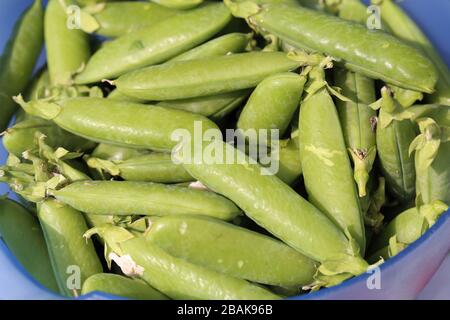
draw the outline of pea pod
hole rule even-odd
[[[201,4],[204,0],[150,0],[153,2],[165,7],[184,10],[193,8]]]
[[[123,94],[116,89],[109,94],[107,98],[109,99],[113,99],[123,101],[125,101],[137,103],[147,103],[147,101],[142,99],[139,99],[127,96]]]
[[[254,282],[272,285],[287,286],[300,286],[307,285],[313,282],[313,277],[316,271],[315,262],[275,239],[217,220],[205,217],[177,216],[159,218],[152,223],[150,231],[146,235],[147,239],[173,256],[218,272]]]
[[[227,24],[231,18],[230,13],[222,3],[211,3],[184,14],[175,16],[153,26],[123,36],[110,42],[98,50],[87,63],[86,67],[76,78],[76,84],[84,84],[114,78],[129,71],[141,68],[146,66],[163,62],[201,43],[211,37]]]
[[[40,283],[52,291],[58,291],[58,287],[56,282],[42,231],[37,220],[23,207],[17,203],[7,199],[0,199],[0,232],[2,239],[17,259],[30,274]]]
[[[135,149],[131,148],[119,147],[118,146],[101,143],[93,150],[91,156],[105,160],[114,161],[121,161],[140,156],[150,152],[146,150]]]
[[[245,17],[253,27],[260,31],[267,32],[296,47],[326,54],[342,62],[344,66],[352,71],[405,88],[428,93],[433,93],[437,78],[436,71],[432,63],[417,49],[382,31],[374,30],[369,30],[364,26],[356,22],[348,21],[320,12],[296,6],[267,4],[261,7],[255,4],[248,6],[240,5],[231,0],[226,0],[234,15]]]
[[[99,273],[90,277],[84,282],[81,293],[84,294],[97,291],[132,299],[143,300],[167,300],[167,297],[151,287],[141,280],[136,279],[132,279],[122,276],[114,274]]]
[[[120,77],[115,82],[119,91],[126,95],[149,100],[168,100],[181,99],[212,95],[254,87],[266,77],[276,73],[293,70],[302,64],[290,59],[282,52],[251,52],[211,58],[176,62],[146,68],[129,73]],[[181,73],[184,77],[177,77]]]
[[[263,80],[256,88],[253,92],[241,113],[237,124],[237,128],[245,131],[250,129],[258,131],[262,129],[268,130],[275,129],[279,130],[279,137],[283,135],[289,124],[295,111],[298,108],[304,85],[306,81],[306,77],[291,73],[281,73],[269,77]]]
[[[172,148],[178,143],[171,139],[172,134],[178,130],[186,129],[193,136],[196,127],[200,127],[204,130],[218,128],[213,122],[202,116],[179,110],[119,101],[112,99],[90,98],[76,98],[53,102],[45,100],[38,100],[25,103],[22,98],[15,98],[28,113],[52,121],[62,128],[74,134],[94,141],[114,144],[120,146],[164,151]]]
[[[67,7],[76,3],[72,0],[66,1],[63,3],[58,0],[50,0],[47,6],[45,16],[45,37],[48,68],[52,85],[71,85],[73,82],[73,75],[77,73],[85,64],[89,58],[90,54],[89,40],[87,34],[80,30],[75,25],[71,29],[68,24],[76,22],[71,20],[66,11]]]
[[[141,2],[122,1],[124,2],[113,2],[95,6],[89,7],[83,9],[84,16],[81,16],[81,28],[90,33],[94,32],[97,34],[108,37],[117,37],[122,36],[131,32],[135,32],[141,29],[150,27],[179,13],[179,11],[167,8],[156,4]]]
[[[81,290],[81,286],[87,278],[94,274],[102,273],[102,266],[96,254],[92,241],[87,241],[83,238],[83,234],[87,231],[87,226],[82,214],[74,209],[68,206],[53,200],[47,200],[39,204],[38,209],[38,217],[41,223],[44,233],[58,286],[61,294],[69,296],[76,295],[77,290]]]
[[[180,164],[175,164],[171,158],[171,154],[167,153],[149,153],[151,154],[135,157],[121,161],[109,161],[96,158],[89,158],[87,161],[88,166],[99,170],[103,170],[114,176],[119,176],[125,180],[134,181],[145,181],[161,183],[176,183],[192,181],[193,179]]]
[[[1,108],[0,123],[0,131],[3,131],[7,126],[12,116],[16,110],[17,106],[12,99],[13,96],[23,91],[27,85],[41,50],[43,42],[43,10],[41,0],[36,0],[16,23],[14,31],[9,40],[0,59],[0,104]]]
[[[300,157],[300,152],[299,148],[295,139],[290,139],[286,144],[280,147],[279,152],[279,168],[277,174],[276,172],[277,177],[281,179],[285,184],[291,185],[295,183],[302,174],[302,169]]]
[[[209,191],[183,187],[146,182],[116,181],[80,181],[68,185],[61,189],[50,191],[57,199],[80,211],[93,214],[132,215],[160,215],[183,214],[194,214],[207,215],[226,220],[230,220],[240,213],[239,209],[228,199]]]
[[[430,98],[431,101],[447,105],[450,105],[450,72],[446,64],[427,37],[411,18],[392,0],[373,0],[372,2],[380,7],[382,20],[389,28],[392,33],[399,38],[421,49],[434,64],[437,70],[439,75],[435,93]]]

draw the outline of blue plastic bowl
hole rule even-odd
[[[438,222],[419,239],[399,254],[382,265],[379,270],[380,288],[372,288],[374,273],[367,273],[351,279],[340,285],[329,289],[324,289],[314,293],[296,297],[293,299],[413,299],[417,297],[439,267],[450,250],[450,209],[440,218]],[[438,49],[448,65],[450,65],[450,40],[448,32],[450,28],[450,1],[444,0],[404,0],[398,2],[423,29]],[[63,299],[63,297],[50,292],[38,284],[23,268],[9,251],[1,240],[0,243],[0,299]],[[0,4],[0,49],[3,47],[9,36],[15,21],[27,6],[31,4],[33,0],[2,0]],[[101,293],[93,293],[78,299],[117,299],[119,298]],[[0,163],[5,163],[6,153],[1,144],[0,149]],[[10,191],[3,183],[0,187],[0,195]],[[41,58],[40,65],[44,64],[44,54]]]

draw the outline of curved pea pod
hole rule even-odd
[[[171,154],[167,153],[151,153],[149,154],[140,156],[121,161],[109,161],[96,158],[90,158],[86,161],[89,167],[107,172],[113,176],[119,176],[125,180],[134,181],[145,181],[161,183],[176,183],[192,181],[193,179],[180,164],[175,164],[171,158]]]
[[[196,128],[205,130],[218,128],[213,122],[202,116],[179,110],[167,108],[99,98],[74,98],[53,102],[45,100],[36,100],[25,103],[20,96],[15,99],[24,108],[27,113],[50,120],[62,128],[74,134],[93,141],[109,143],[120,146],[163,151],[170,150],[177,144],[176,140],[172,140],[172,135],[177,132],[187,132],[193,136]]]
[[[52,85],[71,85],[73,82],[73,77],[86,63],[90,56],[90,48],[88,35],[78,28],[75,24],[74,16],[69,16],[69,7],[75,3],[73,0],[66,1],[63,3],[58,0],[50,0],[47,6],[45,16],[45,38],[47,57],[47,62]],[[74,24],[71,29],[68,24]]]
[[[212,190],[227,197],[239,206],[246,214],[251,219],[281,240],[300,252],[317,261],[322,262],[316,279],[326,285],[336,284],[353,274],[363,273],[367,265],[360,257],[353,241],[349,241],[343,233],[322,213],[269,171],[259,165],[239,150],[228,144],[217,139],[209,144],[204,145],[205,150],[215,150],[216,155],[226,155],[226,159],[221,157],[197,161],[202,158],[197,149],[192,152],[185,150],[186,146],[177,151],[176,155],[190,174]],[[321,278],[323,271],[327,276]]]
[[[70,184],[59,190],[50,191],[57,199],[83,212],[94,214],[133,215],[160,215],[183,214],[195,214],[212,216],[221,219],[230,220],[240,213],[239,209],[228,199],[209,191],[183,187],[146,182],[116,181],[81,181]]]
[[[38,222],[32,214],[19,204],[5,198],[0,200],[0,232],[2,239],[17,259],[30,274],[35,279],[40,283],[49,289],[58,292],[58,287],[53,272],[43,234]]]
[[[101,81],[102,79],[115,78],[127,72],[147,66],[160,63],[196,46],[211,37],[226,25],[231,20],[231,15],[225,6],[220,3],[211,3],[181,15],[177,15],[151,27],[127,34],[108,43],[98,50],[87,63],[86,67],[75,79],[76,84],[83,84]]]
[[[357,73],[342,69],[338,69],[334,72],[335,84],[342,89],[341,93],[351,101],[347,101],[337,100],[336,105],[346,145],[352,158],[354,166],[354,178],[358,186],[359,197],[366,196],[366,185],[375,159],[376,151],[376,139],[375,135],[376,111],[368,106],[375,102],[375,88],[373,80]]]
[[[379,6],[381,10],[381,16],[383,21],[389,28],[391,33],[401,39],[422,50],[434,64],[438,73],[438,81],[436,85],[436,92],[431,96],[429,100],[446,105],[450,105],[450,72],[446,64],[427,37],[411,18],[392,0],[376,0],[372,2]]]
[[[281,179],[285,184],[291,185],[295,183],[302,174],[302,169],[300,157],[300,152],[299,148],[295,139],[291,139],[284,145],[280,146],[278,158],[279,162],[279,168],[277,174],[276,172],[277,177]]]
[[[364,224],[358,196],[354,181],[353,174],[336,108],[324,82],[324,73],[322,69],[314,69],[310,74],[310,79],[307,86],[308,94],[301,103],[299,119],[299,130],[300,156],[304,180],[309,199],[316,207],[324,213],[337,225],[343,230],[347,230],[358,243],[362,251],[365,247]],[[318,175],[322,178],[317,179]]]
[[[111,161],[121,161],[140,156],[149,153],[150,151],[139,149],[120,147],[113,145],[102,143],[100,143],[93,151],[91,155],[93,157]]]
[[[304,85],[307,77],[292,73],[281,73],[269,77],[263,80],[254,90],[242,111],[237,122],[237,128],[245,131],[250,129],[258,131],[262,129],[267,130],[275,129],[279,131],[279,137],[283,136],[295,112],[299,105]]]
[[[103,292],[114,295],[139,300],[167,300],[168,298],[141,280],[137,279],[131,279],[120,275],[103,273],[101,274],[96,274],[90,277],[84,282],[81,293],[86,294],[92,292]]]
[[[21,122],[6,130],[3,136],[3,143],[6,149],[11,153],[19,157],[24,151],[33,149],[37,146],[35,136],[36,132],[41,132],[46,135],[48,144],[54,147],[61,147],[73,151],[84,151],[89,150],[95,147],[95,143],[93,142],[72,134],[62,129],[50,121],[38,118],[31,118]]]
[[[205,0],[150,0],[153,2],[165,7],[176,9],[184,10],[189,9],[196,7],[201,4]]]
[[[430,118],[421,118],[418,121],[421,134],[416,137],[410,146],[410,153],[415,152],[416,187],[417,197],[416,199],[419,204],[428,204],[438,200],[450,205],[450,172],[449,168],[450,156],[450,127],[446,126],[441,126],[434,120]]]
[[[268,76],[281,72],[293,70],[302,64],[287,57],[283,52],[251,52],[217,57],[175,62],[146,68],[125,74],[115,81],[118,90],[126,95],[149,100],[169,100],[191,98],[212,95],[255,87],[260,82]],[[178,77],[181,73],[184,77]]]
[[[300,6],[267,4],[263,6],[254,5],[248,6],[240,5],[230,0],[225,2],[233,4],[229,6],[234,15],[246,17],[253,27],[260,31],[267,32],[296,47],[329,55],[337,60],[341,61],[346,68],[375,79],[380,79],[388,83],[409,89],[429,93],[433,93],[437,78],[437,73],[432,63],[419,50],[396,38],[382,31],[374,30],[369,30],[363,25],[356,22],[344,20],[324,13],[304,8]]]
[[[182,110],[210,117],[213,121],[221,112],[227,111],[229,113],[238,107],[243,103],[250,93],[249,90],[240,90],[238,91],[228,92],[216,95],[193,98],[174,100],[170,100],[158,102],[156,105],[166,107]]]
[[[248,46],[249,46],[252,39],[252,34],[238,33],[230,33],[211,40],[203,44],[177,56],[169,60],[168,62],[181,61],[193,60],[197,59],[217,56],[221,56],[234,53],[239,53],[245,51]]]
[[[41,51],[43,40],[43,10],[41,0],[36,0],[22,16],[15,25],[14,31],[9,40],[0,58],[0,109],[1,113],[0,120],[0,132],[5,129],[17,108],[17,106],[12,99],[13,96],[21,92],[25,89],[32,74],[33,69]]]
[[[218,272],[238,278],[269,285],[288,286],[300,286],[307,285],[313,282],[313,277],[316,271],[316,263],[279,241],[267,236],[217,220],[205,217],[173,216],[158,219],[152,223],[150,230],[146,235],[147,239],[173,256]]]
[[[167,8],[156,4],[140,2],[123,1],[125,2],[118,2],[106,3],[94,6],[87,7],[83,9],[83,14],[81,17],[81,27],[84,31],[97,34],[108,37],[119,37],[131,32],[135,32],[141,29],[150,27],[179,13],[179,11]]]
[[[102,272],[102,267],[91,240],[87,241],[83,238],[83,234],[87,231],[87,226],[82,214],[74,209],[66,205],[53,200],[46,200],[38,205],[38,217],[43,229],[56,279],[59,287],[60,293],[69,296],[76,296],[85,280],[92,275]]]

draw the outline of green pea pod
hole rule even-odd
[[[43,234],[38,221],[23,207],[17,203],[5,198],[0,200],[0,232],[2,239],[17,259],[23,266],[36,280],[49,289],[58,292],[58,287],[53,272]]]
[[[168,100],[181,99],[212,95],[254,87],[268,76],[281,72],[293,70],[302,64],[287,57],[283,52],[251,52],[217,57],[177,62],[150,67],[135,71],[122,76],[115,81],[118,90],[127,95],[148,100]],[[183,77],[176,76],[183,73]]]
[[[56,279],[59,287],[60,293],[67,296],[76,296],[85,280],[92,275],[102,272],[102,266],[99,259],[96,254],[92,241],[87,241],[83,238],[83,234],[87,231],[87,226],[82,214],[74,209],[68,206],[53,200],[47,200],[39,204],[38,209],[38,217],[43,229]]]
[[[116,89],[109,94],[107,98],[109,99],[113,99],[123,101],[125,101],[137,103],[147,103],[147,101],[146,100],[130,97],[123,94]]]
[[[196,7],[201,4],[205,0],[149,0],[151,1],[165,7],[176,9],[184,10],[189,9]]]
[[[140,156],[120,161],[109,161],[96,158],[89,158],[87,161],[88,166],[92,168],[105,171],[114,176],[119,176],[125,180],[134,181],[144,181],[162,183],[176,183],[192,181],[193,179],[180,164],[175,164],[171,158],[171,154],[167,153],[152,153]]]
[[[100,143],[93,151],[91,155],[93,157],[111,161],[121,161],[140,156],[149,153],[149,151],[145,150],[129,148],[121,147],[116,146],[102,143]]]
[[[307,77],[292,73],[281,73],[269,77],[263,80],[254,90],[241,113],[236,127],[244,131],[251,130],[258,131],[262,129],[266,130],[277,129],[280,137],[284,134],[293,116],[299,105],[304,85]]]
[[[105,2],[120,1],[124,1],[122,0],[76,0],[77,3],[83,6],[91,5]]]
[[[40,54],[43,42],[43,10],[41,0],[36,0],[16,23],[14,31],[9,40],[0,59],[0,106],[1,110],[0,121],[0,131],[3,131],[7,126],[12,116],[16,110],[17,106],[12,99],[13,96],[23,91],[26,87],[31,76],[36,62]]]
[[[50,120],[69,132],[93,141],[102,142],[128,147],[166,151],[170,150],[177,144],[176,140],[172,140],[172,135],[177,132],[184,133],[188,132],[192,137],[197,128],[205,130],[218,128],[213,122],[202,116],[179,110],[167,108],[99,98],[76,98],[53,102],[45,100],[36,100],[25,103],[21,97],[17,97],[16,101],[30,114]]]
[[[338,99],[336,105],[346,145],[352,158],[354,166],[354,178],[358,186],[359,196],[362,197],[366,195],[366,187],[376,154],[375,131],[376,115],[376,111],[368,106],[376,101],[375,94],[375,88],[373,80],[357,73],[341,69],[337,69],[334,74],[336,85],[342,89],[341,93],[350,99],[350,101],[343,101]]]
[[[364,225],[358,197],[341,127],[334,103],[324,83],[324,73],[322,69],[314,69],[310,74],[310,79],[308,83],[308,94],[301,104],[299,122],[300,134],[299,138],[300,146],[300,157],[306,189],[308,193],[310,201],[315,205],[343,230],[347,230],[358,243],[362,251],[365,247]],[[322,88],[317,84],[322,82]],[[322,178],[317,179],[318,175]]]
[[[277,174],[276,172],[277,177],[281,179],[285,184],[291,185],[295,183],[302,174],[302,169],[300,157],[300,151],[295,139],[290,139],[285,146],[281,146],[279,150],[279,168]]]
[[[151,27],[127,34],[108,43],[98,50],[89,61],[85,68],[76,78],[76,84],[83,84],[97,82],[106,79],[115,78],[127,72],[147,66],[163,62],[174,56],[192,48],[211,37],[226,25],[231,20],[231,15],[225,6],[220,3],[211,3],[181,15],[177,15]]]
[[[244,51],[249,45],[252,38],[252,34],[236,33],[230,33],[211,40],[203,44],[177,56],[169,60],[168,62],[193,60],[198,59],[210,57],[221,56],[234,53],[239,53]]]
[[[114,295],[139,300],[167,300],[168,298],[141,280],[136,279],[132,279],[122,276],[114,274],[99,273],[90,277],[84,282],[81,293],[86,294],[92,292],[103,292]]]
[[[126,1],[122,2],[112,2],[84,8],[81,18],[81,28],[90,33],[94,32],[97,34],[108,37],[119,37],[129,33],[138,31],[141,29],[150,27],[179,13],[179,11],[167,8],[156,4],[141,2],[135,2]]]
[[[93,214],[132,215],[159,215],[182,214],[195,214],[212,216],[221,219],[230,220],[240,213],[239,209],[228,199],[209,191],[183,187],[146,182],[116,181],[82,181],[72,183],[61,189],[50,191],[57,199],[80,211]]]
[[[177,216],[159,218],[152,223],[150,231],[145,235],[150,242],[165,250],[168,254],[206,268],[235,277],[263,284],[283,286],[300,286],[307,285],[313,282],[313,277],[316,271],[315,262],[279,241],[264,235],[217,220],[205,217]]]
[[[446,64],[427,37],[411,18],[392,0],[372,0],[372,2],[379,6],[381,10],[381,16],[383,21],[389,28],[392,33],[399,38],[421,49],[434,64],[438,72],[438,81],[436,87],[436,92],[429,98],[433,102],[448,105],[450,105],[450,72]]]
[[[450,172],[448,169],[450,157],[450,127],[446,126],[439,126],[436,121],[430,118],[421,118],[418,121],[421,134],[415,138],[410,147],[410,152],[415,151],[416,186],[417,196],[417,200],[419,204],[428,204],[438,200],[450,205]]]
[[[95,147],[95,143],[74,135],[62,129],[51,122],[40,118],[31,118],[21,122],[6,130],[3,136],[3,144],[7,151],[19,157],[26,150],[34,149],[36,145],[35,135],[38,131],[44,133],[48,138],[47,143],[54,147],[61,147],[73,151],[84,151],[89,150]]]
[[[70,6],[76,3],[72,0],[68,0],[63,3],[58,0],[50,0],[47,6],[45,16],[45,37],[48,68],[52,85],[71,85],[73,82],[73,76],[85,65],[89,58],[90,54],[89,40],[88,35],[77,27],[75,17],[70,15]]]
[[[327,14],[297,6],[267,4],[263,6],[254,5],[240,5],[231,0],[226,0],[233,14],[247,18],[250,24],[259,31],[268,32],[278,37],[282,40],[296,47],[326,54],[342,62],[345,67],[351,70],[375,79],[380,79],[388,83],[409,89],[429,93],[433,93],[437,78],[436,71],[432,63],[417,49],[390,35],[378,30],[369,30],[364,26],[356,22],[344,20]]]
[[[331,0],[325,0],[325,4],[333,6],[334,3],[337,2],[338,16],[343,19],[360,23],[366,25],[369,15],[367,11],[367,6],[359,0],[343,0],[337,1]],[[317,0],[312,0],[317,2]]]

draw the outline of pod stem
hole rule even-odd
[[[358,188],[359,197],[363,197],[367,194],[366,190],[366,186],[369,179],[369,173],[371,172],[373,164],[375,159],[376,153],[376,148],[372,146],[369,150],[361,149],[348,149],[353,161],[354,165],[354,178],[357,184]]]
[[[55,103],[51,102],[47,99],[39,100],[34,100],[27,102],[24,101],[23,97],[20,93],[18,96],[13,97],[14,101],[22,107],[26,113],[35,116],[48,120],[51,120],[58,116],[61,111],[61,106]]]
[[[261,10],[261,6],[256,3],[252,1],[226,0],[224,0],[225,5],[228,7],[232,14],[235,17],[247,19],[256,14]]]

